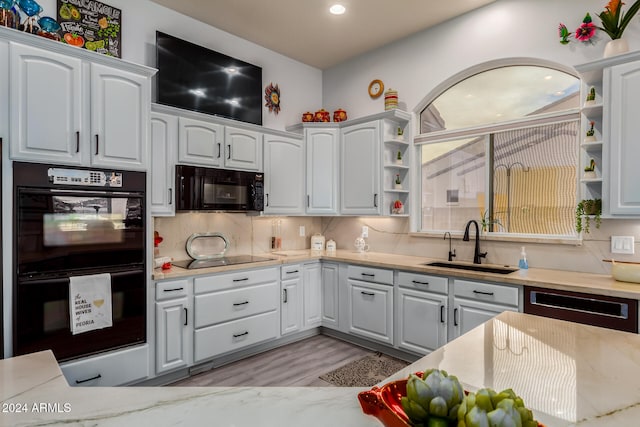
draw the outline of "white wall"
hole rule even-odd
[[[559,22],[565,23],[570,30],[577,28],[586,13],[590,12],[595,22],[600,23],[595,14],[602,11],[607,2],[603,0],[499,0],[491,4],[444,23],[436,27],[370,52],[326,70],[323,75],[323,89],[324,109],[331,110],[340,107],[346,109],[350,117],[358,117],[384,111],[384,97],[373,100],[368,96],[367,87],[372,79],[381,79],[387,88],[398,89],[399,102],[405,104],[406,111],[413,111],[432,90],[455,74],[479,64],[503,58],[527,57],[553,61],[568,67],[602,57],[604,46],[609,37],[600,31],[599,41],[593,46],[574,42],[567,46],[560,45],[557,30]],[[625,34],[631,50],[640,49],[640,14],[633,19]],[[392,25],[386,22],[379,25]]]
[[[322,104],[322,71],[304,64],[208,25],[147,0],[104,0],[105,3],[122,10],[122,58],[129,61],[155,67],[155,31],[158,30],[253,64],[262,67],[263,88],[270,83],[278,84],[281,91],[281,112],[277,115],[271,113],[263,106],[263,125],[269,128],[283,130],[288,125],[299,123],[302,112],[318,110]],[[44,9],[44,14],[56,18],[56,0],[39,0]]]

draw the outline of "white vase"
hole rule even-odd
[[[603,57],[606,58],[617,55],[625,53],[629,51],[628,41],[624,38],[615,39],[608,42],[605,46]]]

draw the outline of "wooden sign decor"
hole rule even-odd
[[[57,20],[61,27],[61,33],[62,41],[68,44],[111,56],[121,58],[121,21],[122,17],[121,10],[98,1],[88,0],[57,0]]]

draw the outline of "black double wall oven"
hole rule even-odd
[[[14,227],[13,350],[15,355],[51,349],[59,362],[140,343],[146,342],[145,253],[145,172],[104,170],[15,162],[13,167],[14,183]],[[70,326],[70,277],[110,273],[112,316],[112,327],[72,334]]]

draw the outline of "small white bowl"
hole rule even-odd
[[[640,283],[640,264],[624,263],[617,263],[614,261],[612,261],[612,275],[614,279],[618,281],[636,283]]]

